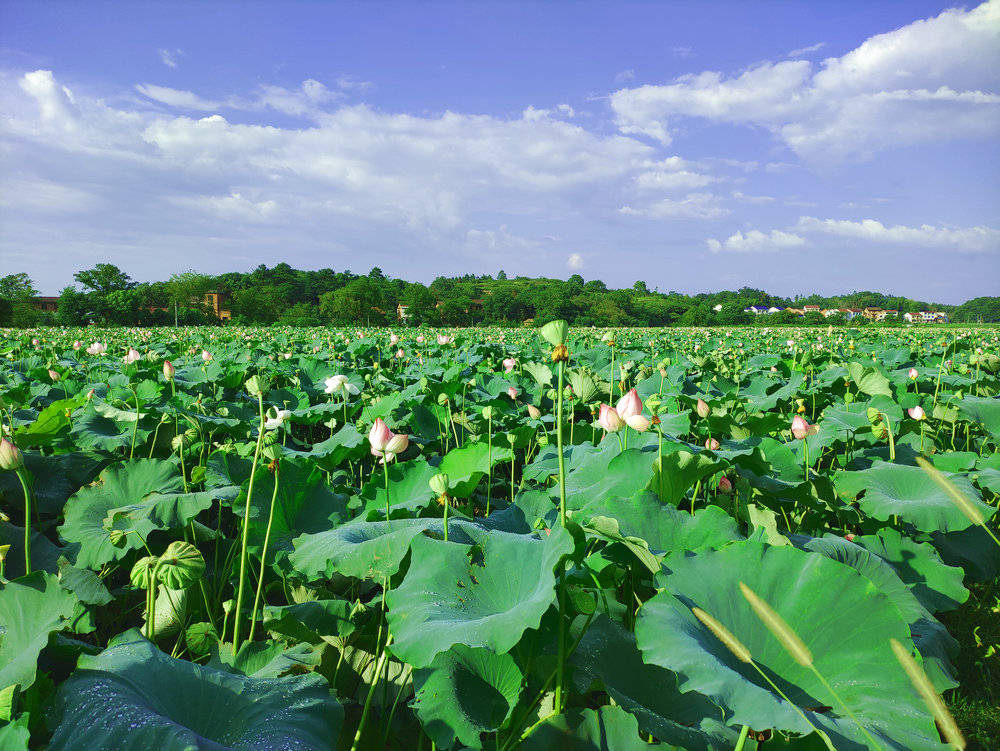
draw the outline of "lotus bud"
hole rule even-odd
[[[51,381],[56,382],[60,381],[60,374],[52,368],[47,371]]]
[[[732,483],[724,474],[719,480],[717,488],[718,488],[718,492],[727,495],[732,493],[733,488]]]
[[[510,373],[514,368],[517,362],[512,358],[507,358],[503,360],[503,367],[504,371]]]
[[[850,542],[851,542],[855,539],[855,535],[852,533],[848,533],[845,535],[845,539]]]
[[[917,406],[912,407],[907,410],[909,416],[913,419],[919,421],[925,419],[926,415],[923,409],[920,405],[915,405]]]
[[[819,429],[818,426],[810,425],[803,417],[796,415],[793,419],[791,425],[791,430],[793,437],[799,440],[805,439],[808,436],[817,433]]]
[[[704,419],[710,416],[711,412],[711,408],[709,406],[704,400],[699,398],[696,405],[696,411],[700,419]]]
[[[163,372],[164,378],[168,381],[173,381],[175,374],[175,369],[170,360],[165,360],[163,364]]]
[[[88,392],[85,398],[89,401],[93,399],[95,395],[95,389],[91,388]]]
[[[14,443],[3,437],[0,441],[0,469],[8,471],[18,471],[24,467],[24,462],[23,457],[20,451]]]
[[[598,419],[598,423],[600,427],[608,432],[616,432],[621,429],[623,422],[615,409],[603,403],[600,408],[600,413]]]
[[[512,386],[507,389],[507,394],[512,400],[516,400],[519,394],[519,392],[516,388]]]
[[[213,359],[213,355],[208,351],[203,349],[201,353],[201,357],[203,361],[207,363]]]
[[[527,407],[528,415],[533,419],[539,419],[541,416],[541,412],[534,404],[529,404]]]
[[[713,438],[708,438],[705,443],[705,447],[707,450],[716,451],[718,450],[720,445],[717,439]]]
[[[919,374],[915,367],[911,367],[908,372],[908,377],[912,380],[916,380]]]
[[[615,410],[622,419],[627,421],[629,417],[640,414],[642,410],[642,403],[635,388],[632,388],[616,403]]]

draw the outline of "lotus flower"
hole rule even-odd
[[[56,382],[60,380],[60,376],[58,372],[53,369],[49,369],[48,372],[51,381]]]
[[[615,409],[619,416],[627,422],[630,417],[641,414],[643,406],[635,388],[633,388],[622,397],[616,404]]]
[[[78,351],[82,346],[82,342],[78,340],[74,341],[73,346],[74,351]]]
[[[533,419],[539,419],[541,416],[541,411],[533,404],[527,405],[527,409],[529,416]]]
[[[918,372],[915,368],[911,367],[908,372],[908,377],[912,380],[916,380],[918,377]]]
[[[325,388],[325,393],[332,394],[339,392],[345,392],[345,394],[358,394],[360,390],[348,381],[348,377],[344,375],[338,374],[324,380]]]
[[[696,411],[699,417],[703,419],[709,417],[711,413],[711,409],[707,403],[703,400],[699,398],[696,405]]]
[[[507,394],[512,400],[516,400],[519,394],[519,390],[512,386],[507,389]]]
[[[853,542],[855,536],[853,533],[849,533],[845,535],[845,539],[850,542]]]
[[[168,381],[173,381],[175,374],[175,369],[171,361],[165,360],[163,364],[163,372],[164,378]]]
[[[640,433],[648,430],[651,424],[650,420],[642,414],[637,414],[627,417],[625,421],[628,426]]]
[[[601,404],[598,422],[601,427],[608,432],[616,432],[621,429],[624,423],[615,408],[605,404]]]
[[[203,349],[201,353],[202,360],[207,363],[213,359],[213,355],[208,351]]]
[[[447,336],[448,335],[439,334],[437,337],[437,343],[442,346],[449,344],[453,341],[453,337]]]
[[[284,410],[274,409],[274,414],[272,417],[269,410],[268,418],[265,421],[264,425],[265,429],[271,430],[282,426],[291,416],[291,410]]]
[[[134,348],[130,348],[125,356],[124,361],[127,364],[131,364],[141,359],[140,353]]]
[[[718,486],[718,492],[728,495],[728,494],[732,493],[733,488],[732,483],[727,476],[723,476],[719,479]]]
[[[511,358],[507,358],[503,360],[503,367],[504,371],[508,373],[512,371],[515,367],[516,363],[515,359]]]
[[[924,409],[919,405],[915,405],[917,406],[912,407],[907,410],[908,414],[912,419],[917,420],[921,420],[925,419],[926,415]]]
[[[811,425],[802,417],[796,414],[791,423],[791,431],[794,438],[801,440],[818,432],[819,428],[815,425]]]
[[[0,438],[0,469],[10,471],[15,471],[24,466],[23,456],[17,447],[14,443],[5,438]]]
[[[400,340],[399,339],[398,335],[394,334],[393,333],[390,337],[390,345],[394,346],[398,344]]]
[[[423,335],[419,335],[416,337],[416,341],[419,345],[420,344],[424,343],[425,340]]]
[[[107,349],[106,345],[100,342],[94,341],[86,350],[86,352],[91,355],[102,355],[106,353]]]
[[[708,450],[714,451],[718,450],[720,445],[717,439],[713,438],[708,438],[705,443],[705,448]]]
[[[368,435],[372,455],[381,457],[381,463],[391,462],[399,454],[405,451],[409,444],[409,435],[394,434],[381,418],[377,418]]]
[[[401,348],[397,350],[396,355],[395,353],[396,358],[401,359],[405,356],[404,350]]]

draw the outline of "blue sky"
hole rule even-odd
[[[212,273],[286,261],[298,267],[367,270],[375,265],[404,278],[427,281],[440,274],[493,273],[601,278],[620,287],[642,278],[652,287],[693,292],[752,285],[783,294],[877,289],[948,303],[1000,290],[1000,1],[963,7],[939,2],[549,3],[55,3],[6,1],[0,10],[0,273],[27,271],[43,292],[56,294],[78,269],[109,260],[143,281],[191,268]]]

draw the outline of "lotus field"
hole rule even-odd
[[[1000,549],[995,526],[1000,478],[1000,384],[996,329],[570,329],[557,320],[540,329],[501,330],[222,328],[0,330],[0,748],[68,750],[485,749],[894,749],[993,748],[1000,679]]]

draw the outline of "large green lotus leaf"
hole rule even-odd
[[[355,608],[353,603],[346,600],[328,599],[324,600],[313,600],[282,606],[264,606],[264,627],[271,632],[280,634],[295,640],[317,645],[326,642],[335,644],[355,632]]]
[[[620,624],[602,614],[595,617],[570,659],[577,669],[574,675],[578,690],[586,691],[594,679],[598,679],[614,702],[636,717],[641,730],[665,742],[675,744],[690,751],[711,751],[717,749],[731,749],[737,741],[738,732],[726,726],[722,709],[706,697],[694,691],[679,693],[676,674],[661,667],[644,663],[635,641],[635,636]]]
[[[447,542],[423,536],[413,539],[410,567],[401,585],[387,593],[388,621],[395,638],[392,650],[399,658],[416,667],[429,666],[435,655],[457,644],[487,648],[500,655],[512,648],[527,628],[537,628],[544,613],[555,600],[555,576],[553,570],[559,560],[573,549],[573,539],[563,527],[557,527],[542,538],[482,529],[468,525],[467,531],[474,544]]]
[[[664,445],[664,454],[659,465],[653,465],[654,474],[649,485],[652,490],[662,497],[664,502],[676,505],[681,502],[688,490],[700,480],[729,466],[729,462],[712,456],[707,453],[687,450],[686,444],[671,444]]]
[[[354,578],[382,580],[395,574],[407,553],[414,538],[426,529],[431,520],[411,519],[395,519],[388,522],[382,521],[370,522],[358,520],[321,532],[301,535],[293,540],[294,551],[289,555],[289,561],[295,570],[310,579],[331,576],[335,573]]]
[[[662,743],[652,747],[639,737],[637,719],[620,707],[604,706],[597,709],[572,708],[559,715],[552,716],[538,725],[519,747],[523,751],[640,751],[652,748],[668,751],[675,748]]]
[[[414,512],[424,508],[436,500],[436,494],[430,489],[429,481],[439,470],[429,465],[423,457],[411,461],[389,464],[389,498],[392,508]],[[383,467],[377,470],[362,490],[360,498],[364,500],[366,512],[381,512],[381,517],[385,514],[386,496],[385,481]]]
[[[275,476],[262,461],[258,466],[251,505],[248,538],[250,548],[257,553],[262,549],[267,530],[272,498],[274,496],[274,507],[269,545],[270,552],[292,551],[292,540],[300,534],[320,532],[347,520],[346,497],[332,492],[325,482],[324,472],[309,460],[297,458],[283,460],[280,465],[277,496],[274,495]],[[240,494],[234,503],[234,510],[240,517],[245,513],[246,493],[249,481],[249,465],[246,465],[247,476]]]
[[[693,550],[703,547],[718,547],[731,541],[741,539],[736,523],[723,509],[715,505],[697,510],[694,516],[671,505],[661,505],[653,493],[641,492],[628,499],[607,499],[600,503],[589,504],[585,512],[573,513],[574,522],[593,516],[606,516],[618,520],[620,533],[628,537],[636,537],[645,540],[649,549],[655,552],[672,552],[682,550]]]
[[[888,378],[876,368],[866,366],[858,362],[848,362],[846,366],[851,379],[859,391],[872,396],[876,395],[893,396]]]
[[[23,455],[26,467],[32,478],[33,505],[40,514],[59,514],[66,500],[84,484],[90,482],[107,460],[96,454],[77,452],[48,456],[24,450]],[[23,491],[15,472],[0,472],[0,500],[7,504],[9,509],[23,506]]]
[[[86,403],[86,399],[82,394],[71,398],[58,400],[43,408],[35,421],[15,434],[15,442],[22,447],[48,445],[67,433],[72,421],[70,416],[74,410]]]
[[[108,648],[97,656],[81,656],[77,669],[59,688],[52,725],[56,728],[49,749],[56,751],[111,749],[118,751],[228,751],[269,751],[273,749],[334,749],[343,718],[342,708],[332,697],[325,680],[316,675],[271,679],[248,678],[234,673],[171,658],[132,630],[112,640]]]
[[[968,599],[969,592],[963,584],[964,574],[962,568],[945,564],[937,550],[928,543],[917,542],[891,528],[886,528],[873,535],[856,536],[852,541],[891,564],[902,581],[906,583],[920,602],[931,612],[952,611]]]
[[[794,535],[790,538],[796,546],[809,551],[819,553],[853,568],[874,584],[880,592],[889,598],[909,624],[914,642],[924,659],[924,668],[940,693],[957,685],[951,660],[958,652],[958,643],[921,603],[900,578],[892,566],[875,554],[839,536],[828,534],[821,538],[813,538],[801,535]]]
[[[955,505],[946,493],[919,467],[880,462],[864,470],[834,473],[835,487],[839,493],[851,499],[855,498],[864,490],[864,495],[857,500],[861,508],[868,515],[880,520],[887,520],[896,515],[925,532],[948,532],[967,529],[972,523]],[[995,513],[996,509],[982,502],[980,493],[965,476],[944,473],[981,513],[988,519]]]
[[[48,642],[50,634],[70,626],[78,598],[61,587],[55,575],[34,571],[31,575],[10,581],[0,581],[0,691],[16,684],[24,691],[35,681],[37,657]]]
[[[888,748],[911,751],[942,749],[933,720],[888,647],[891,637],[911,646],[910,628],[898,608],[865,577],[845,564],[789,546],[777,547],[748,541],[731,543],[723,548],[669,556],[655,582],[663,589],[642,607],[636,628],[637,641],[646,661],[677,672],[681,691],[696,690],[718,701],[731,715],[728,723],[807,734],[813,730],[794,709],[780,698],[753,667],[739,661],[690,611],[696,605],[717,619],[747,647],[758,665],[775,680],[810,720],[828,734],[837,748],[858,748],[866,739],[813,672],[797,663],[759,619],[741,594],[738,584],[742,580],[783,617],[812,651],[815,666],[876,738]]]
[[[961,531],[945,533],[935,532],[929,536],[930,541],[946,564],[961,567],[969,580],[980,582],[989,581],[1000,576],[1000,549],[987,531],[977,525],[969,527]]]
[[[200,511],[209,507],[211,503],[223,490],[182,494],[183,481],[173,462],[156,459],[139,459],[127,461],[104,470],[97,482],[78,491],[66,503],[63,523],[58,530],[63,540],[79,545],[75,565],[96,569],[111,561],[121,559],[132,549],[141,547],[146,536],[155,529],[163,529],[184,525]],[[109,527],[124,531],[137,530],[141,535],[128,534],[121,549],[112,545],[109,536]]]
[[[606,499],[630,497],[650,486],[654,476],[655,454],[632,447],[621,452],[614,437],[602,443],[600,452],[586,455],[574,469],[566,474],[567,509],[575,511],[585,509],[592,504],[600,503]]]
[[[5,578],[14,579],[24,575],[24,528],[9,523],[5,521],[0,521],[0,545],[10,545],[4,564]],[[47,571],[55,574],[59,568],[59,557],[65,553],[65,549],[54,545],[42,532],[32,531],[31,559],[33,571]]]
[[[1000,400],[995,397],[985,397],[965,396],[963,399],[954,403],[958,410],[970,420],[981,423],[991,434],[996,439],[1000,434]]]
[[[415,698],[413,707],[425,731],[435,742],[438,748],[447,749],[452,747],[456,738],[464,746],[477,749],[482,748],[480,733],[497,731],[507,721],[516,705],[521,691],[522,674],[513,658],[508,654],[496,654],[487,649],[470,647],[457,643],[450,649],[437,655],[428,667],[413,671]]]
[[[364,451],[365,438],[353,425],[349,424],[344,426],[329,438],[319,443],[314,444],[308,452],[287,451],[289,454],[305,456],[315,461],[317,465],[326,470],[331,471],[337,468],[348,458]]]
[[[492,451],[486,442],[478,442],[469,444],[449,451],[441,460],[437,471],[448,474],[451,493],[454,497],[465,498],[471,495],[476,486],[487,473],[491,466],[510,459],[510,449],[493,444]]]
[[[865,405],[856,405],[853,410],[850,405],[835,404],[824,410],[817,424],[833,433],[842,440],[846,440],[856,433],[869,431],[872,427],[866,413]]]
[[[135,426],[135,422],[119,422],[99,414],[92,405],[84,409],[75,420],[71,432],[77,446],[84,449],[112,452],[131,446],[134,427],[136,431],[135,441],[138,447],[153,433],[150,429]]]

